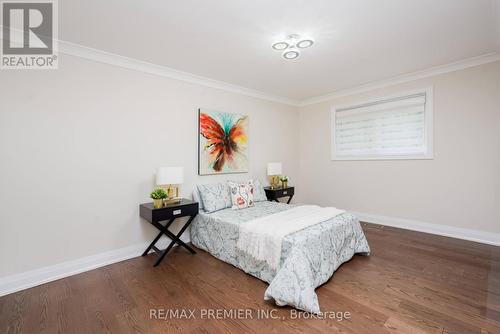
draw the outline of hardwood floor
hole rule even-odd
[[[357,256],[340,267],[331,280],[317,290],[322,311],[350,312],[350,319],[339,321],[335,319],[292,319],[291,307],[277,308],[270,302],[263,302],[263,295],[267,284],[201,251],[195,256],[182,249],[175,249],[158,268],[153,268],[154,255],[136,258],[32,288],[0,298],[0,333],[113,333],[192,332],[196,333],[235,332],[261,333],[270,332],[316,333],[331,332],[356,333],[500,333],[500,248],[460,240],[369,224],[363,225],[372,250],[371,257]],[[202,312],[207,309],[246,310],[250,308],[253,319],[205,319],[201,319]],[[195,311],[196,319],[150,319],[150,313],[160,310],[182,309]],[[258,310],[270,312],[279,319],[255,319]]]

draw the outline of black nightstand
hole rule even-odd
[[[264,187],[267,199],[270,201],[274,201],[279,202],[278,199],[284,197],[289,197],[287,203],[288,205],[291,201],[294,195],[294,187],[289,187],[283,188],[283,187],[271,189],[270,187]]]
[[[159,256],[154,265],[155,267],[159,265],[163,259],[176,243],[190,251],[193,254],[197,253],[193,249],[179,238],[184,232],[198,213],[199,211],[199,207],[198,203],[187,199],[182,199],[180,203],[168,205],[165,207],[158,209],[154,209],[153,203],[140,204],[140,216],[149,222],[159,230],[161,231],[147,248],[142,255],[143,256],[147,255],[152,248]],[[190,217],[184,224],[177,235],[168,230],[172,223],[179,217]],[[165,250],[158,249],[155,245],[162,235],[165,235],[171,239],[171,242]],[[160,224],[161,221],[168,221],[165,225]]]

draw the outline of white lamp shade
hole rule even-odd
[[[272,162],[267,164],[267,175],[271,176],[276,175],[280,175],[282,172],[282,166],[281,162]]]
[[[182,184],[183,182],[183,167],[162,167],[158,169],[156,176],[156,184],[159,185],[167,185]]]

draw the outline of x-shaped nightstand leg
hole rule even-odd
[[[180,237],[185,231],[189,226],[194,218],[194,216],[191,216],[181,229],[176,235],[167,229],[171,226],[175,219],[175,218],[170,219],[165,226],[159,223],[154,223],[152,224],[160,230],[160,231],[151,244],[147,248],[143,253],[142,256],[147,255],[152,248],[159,256],[157,260],[154,265],[155,267],[159,265],[168,252],[172,249],[172,247],[176,244],[185,248],[193,254],[197,253],[188,245],[181,240]],[[158,249],[155,245],[161,237],[163,234],[172,240],[165,250]]]

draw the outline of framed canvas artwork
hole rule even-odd
[[[198,122],[199,151],[198,164],[198,171],[199,175],[225,174],[228,173],[244,173],[248,172],[248,116],[245,115],[199,109]]]

